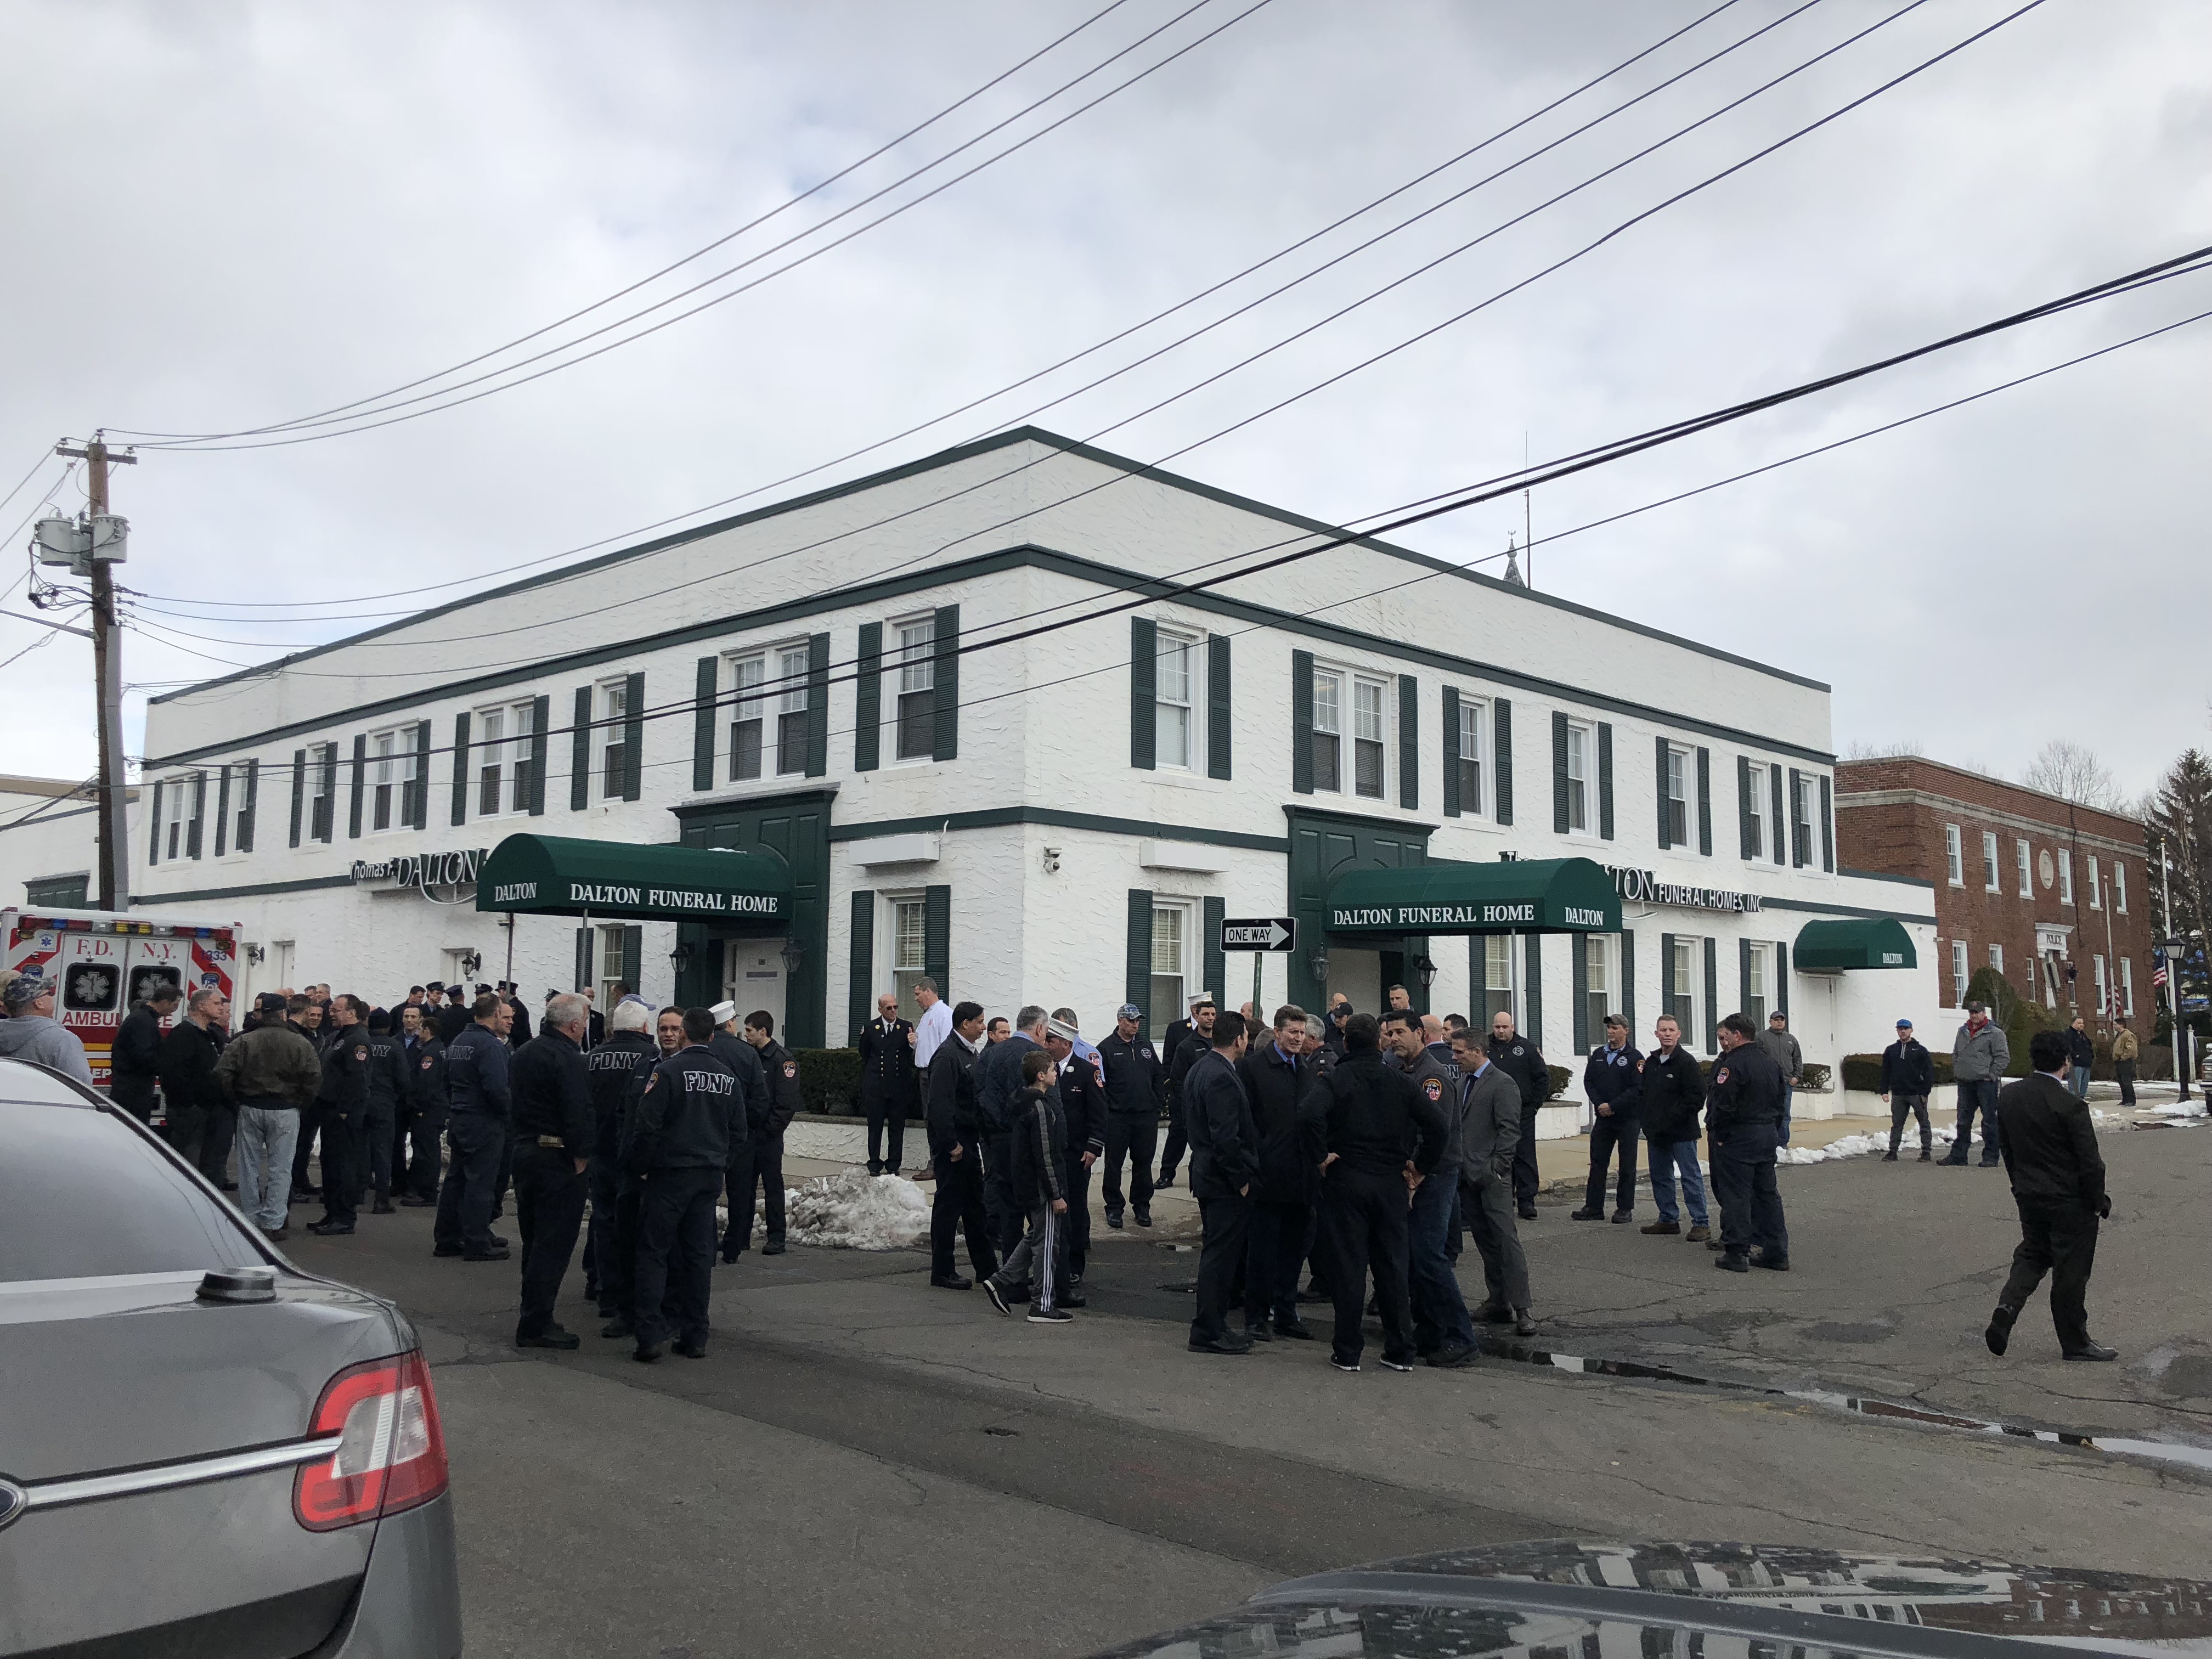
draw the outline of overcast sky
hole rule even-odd
[[[1421,343],[1215,441],[1200,441],[1520,283],[1637,215],[2006,16],[2020,0],[1929,0],[1770,92],[1199,392],[1139,413],[1595,175],[1908,4],[1737,0],[1668,46],[1306,249],[1074,368],[746,505],[923,454],[1004,424],[1251,300],[1771,23],[1770,33],[1243,317],[1034,417],[1040,424],[1322,519],[1341,520],[1590,445],[1895,351],[2212,241],[2212,39],[2200,0],[2049,0],[1905,83]],[[16,3],[0,9],[5,262],[0,264],[0,492],[62,434],[236,431],[349,404],[488,351],[642,278],[847,167],[1089,18],[1106,0],[1021,6]],[[1710,10],[1719,0],[1361,5],[1268,0],[1221,33],[988,169],[783,276],[630,346],[461,408],[328,441],[220,453],[149,453],[114,485],[133,530],[127,584],[160,599],[126,647],[131,684],[181,683],[466,591],[404,592],[601,541],[813,467],[1003,387],[1239,271],[1532,113]],[[1894,740],[2015,775],[2048,738],[2091,744],[2133,793],[2206,731],[2212,319],[1841,451],[1551,544],[1543,539],[2212,309],[2208,273],[2084,309],[1535,493],[1535,586],[1832,683],[1836,744]],[[958,172],[1249,9],[1239,0],[1130,0],[944,121],[679,273],[469,375],[599,325],[769,249],[953,148],[1158,27],[1165,32],[956,160],[696,296],[725,293]],[[60,637],[0,670],[8,770],[81,777],[94,766],[88,647]],[[1523,514],[1515,500],[1407,532],[1412,545],[1459,559],[1496,554]],[[23,611],[23,534],[0,557],[1,609]],[[52,462],[0,514],[8,532],[62,469]],[[295,614],[226,605],[363,597]],[[0,658],[45,631],[0,618]]]

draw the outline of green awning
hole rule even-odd
[[[1871,969],[1916,969],[1917,964],[1913,944],[1905,927],[1894,918],[1818,920],[1806,924],[1797,936],[1791,965],[1800,973],[1826,973]]]
[[[1347,872],[1331,884],[1325,923],[1331,933],[1361,932],[1404,935],[1618,931],[1621,925],[1620,902],[1613,882],[1601,866],[1585,858],[1548,860],[1503,860],[1492,863],[1437,862],[1406,868],[1367,868]]]
[[[704,849],[671,844],[639,844],[515,834],[495,847],[477,873],[477,910],[689,921],[779,921],[790,916],[791,880],[787,865],[770,852]]]

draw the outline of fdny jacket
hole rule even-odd
[[[1601,1103],[1610,1105],[1615,1117],[1637,1116],[1641,1105],[1643,1088],[1642,1054],[1631,1043],[1618,1049],[1601,1044],[1590,1052],[1583,1081],[1585,1097],[1593,1108]]]
[[[1156,1120],[1167,1103],[1167,1070],[1153,1044],[1141,1035],[1133,1039],[1123,1039],[1117,1032],[1109,1034],[1097,1047],[1105,1069],[1105,1087],[1109,1113],[1115,1117]]]
[[[641,1091],[645,1079],[659,1061],[658,1045],[653,1037],[644,1032],[618,1031],[585,1056],[590,1096],[595,1123],[593,1155],[611,1163],[619,1158],[623,1124],[633,1091]]]
[[[1706,1097],[1708,1127],[1717,1139],[1737,1128],[1758,1125],[1779,1126],[1786,1081],[1776,1060],[1754,1041],[1723,1054],[1718,1057]]]
[[[508,1074],[511,1057],[507,1046],[487,1027],[472,1020],[449,1045],[447,1058],[449,1103],[453,1112],[483,1115],[504,1122],[509,1115],[511,1099]]]
[[[750,1138],[767,1134],[772,1109],[770,1090],[760,1054],[739,1036],[719,1030],[705,1046],[737,1076],[742,1099],[741,1113],[745,1134]]]
[[[558,1139],[572,1158],[588,1158],[596,1143],[596,1127],[586,1059],[576,1042],[562,1030],[550,1025],[515,1055],[511,1074],[514,1133],[523,1138]]]
[[[658,1063],[648,1073],[629,1112],[629,1150],[626,1166],[633,1174],[685,1168],[727,1169],[734,1135],[742,1133],[742,1098],[737,1078],[727,1065],[702,1045],[695,1044]]]

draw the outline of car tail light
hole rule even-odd
[[[333,1455],[301,1467],[295,1480],[295,1512],[300,1524],[309,1530],[331,1530],[392,1515],[429,1501],[447,1490],[448,1469],[442,1430],[428,1368],[418,1351],[353,1366],[337,1374],[324,1389],[312,1419],[311,1434],[318,1438],[337,1435],[341,1443]]]

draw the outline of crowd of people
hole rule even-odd
[[[1544,1056],[1502,1010],[1487,1030],[1413,1010],[1401,986],[1381,1015],[1283,1004],[1267,1020],[1199,995],[1156,1046],[1133,1003],[1094,1045],[1071,1008],[1030,1005],[993,1020],[975,1000],[950,1004],[923,978],[911,1023],[888,993],[857,1041],[871,1175],[901,1173],[908,1118],[921,1119],[933,1185],[930,1283],[1054,1325],[1085,1306],[1094,1169],[1107,1227],[1152,1227],[1154,1194],[1186,1176],[1203,1224],[1189,1348],[1238,1355],[1263,1342],[1313,1340],[1301,1304],[1332,1304],[1332,1362],[1358,1370],[1367,1317],[1380,1317],[1385,1368],[1471,1364],[1477,1322],[1535,1332],[1521,1224],[1536,1217],[1535,1113],[1556,1086]],[[800,1103],[799,1067],[764,1010],[653,1008],[623,985],[605,1015],[589,992],[548,994],[535,1030],[512,985],[416,987],[391,1009],[320,986],[260,994],[234,1038],[224,993],[160,984],[123,1021],[112,1048],[111,1097],[151,1121],[159,1084],[164,1134],[274,1243],[289,1237],[289,1206],[321,1200],[313,1234],[341,1237],[399,1206],[434,1207],[434,1254],[471,1262],[508,1261],[514,1250],[491,1229],[511,1196],[521,1247],[518,1346],[578,1347],[553,1310],[581,1240],[586,1296],[640,1361],[705,1354],[711,1267],[750,1249],[757,1207],[768,1256],[785,1250],[782,1139]],[[1671,1015],[1657,1019],[1648,1054],[1613,1014],[1581,1079],[1592,1115],[1583,1221],[1633,1221],[1639,1146],[1647,1146],[1657,1218],[1642,1231],[1705,1244],[1723,1271],[1789,1270],[1790,1243],[1775,1170],[1803,1059],[1785,1017],[1722,1018],[1710,1069],[1688,1050]],[[2005,1160],[2021,1211],[2022,1242],[1988,1344],[1999,1353],[2026,1295],[2051,1271],[2054,1317],[2069,1358],[2112,1358],[2087,1336],[2084,1295],[2105,1197],[2075,1033],[2038,1033],[2030,1078],[1998,1093],[2010,1057],[2003,1032],[1973,1003],[1953,1046],[1960,1120],[1948,1162],[1964,1163],[1980,1115],[1985,1164]],[[82,1045],[52,1019],[53,988],[33,976],[0,986],[0,1053],[82,1068]],[[1881,1065],[1893,1160],[1909,1115],[1929,1158],[1933,1060],[1904,1019]],[[1486,1299],[1469,1309],[1455,1268],[1468,1237],[1480,1255]],[[1708,1167],[1721,1210],[1716,1237],[1704,1186]],[[973,1277],[956,1270],[963,1236]]]

